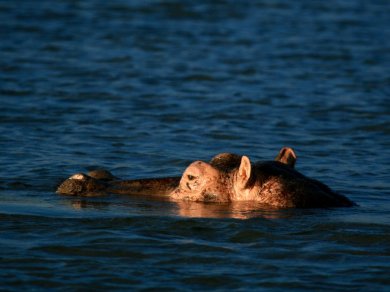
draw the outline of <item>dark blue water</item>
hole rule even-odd
[[[384,291],[390,288],[390,42],[390,4],[388,0],[284,1],[280,0],[256,1],[130,1],[14,0],[0,3],[0,290],[149,290],[280,290],[339,290]],[[359,207],[328,210],[263,210],[246,204],[226,205],[176,203],[140,198],[113,196],[94,198],[63,197],[55,194],[57,183],[74,173],[102,167],[123,178],[134,178],[179,175],[192,160],[208,160],[217,153],[229,151],[248,155],[253,160],[272,159],[284,145],[293,147],[298,155],[297,168],[306,175],[319,179],[358,203]]]

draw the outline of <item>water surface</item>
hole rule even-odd
[[[264,290],[346,290],[385,291],[390,285],[390,175],[390,146],[389,1],[340,0],[330,1],[131,1],[127,0],[105,1],[19,1],[0,2],[0,215],[0,290],[128,290],[132,289],[203,290],[209,289]],[[249,204],[222,205],[187,203],[179,204],[145,198],[112,196],[87,199],[57,196],[54,191],[60,181],[74,173],[104,167],[123,179],[179,175],[192,160],[208,160],[218,152],[246,154],[254,161],[274,158],[281,146],[294,147],[298,155],[297,169],[309,176],[319,179],[358,203],[360,207],[319,210],[265,210]]]

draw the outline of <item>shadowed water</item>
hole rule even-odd
[[[19,1],[0,1],[0,265],[0,290],[148,290],[228,290],[346,290],[383,291],[389,288],[390,260],[390,146],[389,1],[340,0],[330,1],[134,1],[126,0],[104,1]],[[253,161],[273,159],[281,147],[292,146],[298,154],[297,169],[307,175],[320,180],[357,202],[359,207],[321,210],[273,210],[247,203],[228,205],[168,202],[150,198],[113,196],[93,198],[64,197],[54,194],[57,184],[73,173],[104,167],[123,179],[179,175],[192,160],[207,160],[219,152],[232,152],[248,155]]]

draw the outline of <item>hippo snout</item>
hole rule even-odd
[[[106,187],[104,182],[95,179],[89,176],[82,173],[77,174],[73,175],[60,184],[56,192],[63,195],[80,195],[95,194],[105,189]]]

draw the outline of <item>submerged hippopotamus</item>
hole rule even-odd
[[[113,176],[110,172],[103,170],[92,171],[87,174],[75,174],[63,182],[57,189],[57,193],[68,195],[78,195],[85,196],[103,194],[107,193],[133,195],[155,195],[177,201],[216,202],[223,203],[245,201],[252,201],[276,208],[307,208],[330,207],[348,207],[355,204],[344,196],[335,192],[323,183],[307,177],[295,170],[297,156],[291,148],[285,147],[280,150],[274,161],[252,163],[248,157],[229,153],[218,154],[208,163],[200,161],[196,161],[189,165],[181,177],[175,177],[129,180],[121,180]]]

